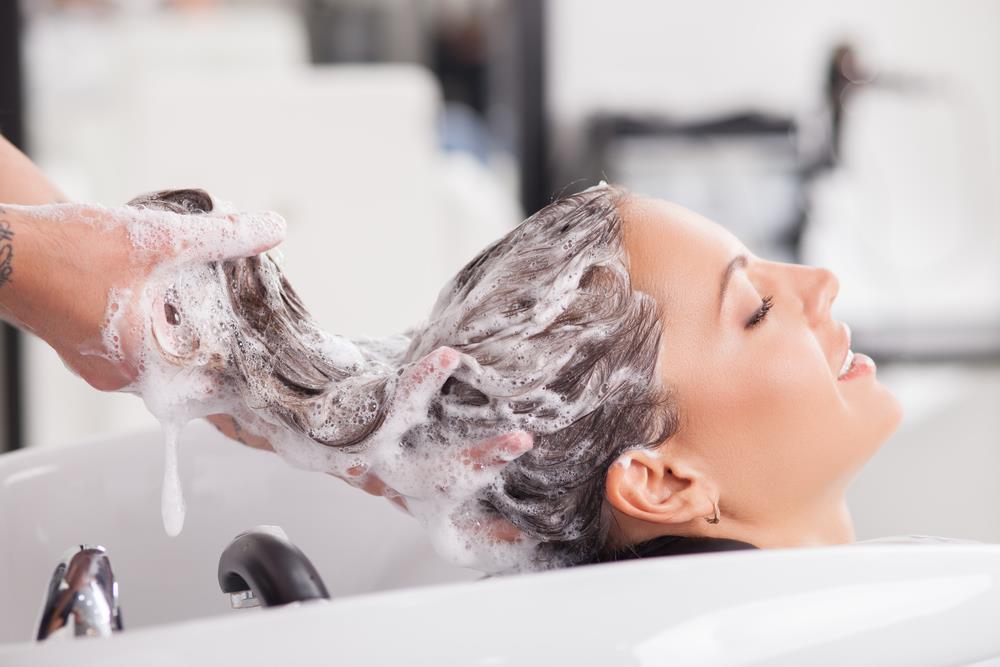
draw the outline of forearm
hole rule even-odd
[[[68,201],[65,197],[28,158],[5,138],[0,135],[0,202],[29,205],[45,204]]]
[[[49,275],[57,269],[49,265],[44,252],[40,252],[47,241],[37,221],[33,221],[21,211],[0,203],[0,319],[30,331],[44,337],[41,324],[44,320],[38,311],[42,306],[39,296]]]
[[[36,335],[54,348],[68,367],[97,389],[112,390],[127,385],[135,376],[134,359],[115,355],[103,338],[108,315],[108,300],[113,290],[130,290],[148,267],[137,269],[129,263],[131,245],[124,227],[99,218],[106,210],[71,204],[25,206],[0,203],[0,266],[0,318]]]
[[[65,197],[28,158],[5,138],[0,135],[0,319],[30,330],[36,330],[32,325],[32,297],[30,293],[40,279],[44,279],[50,267],[45,265],[44,258],[36,252],[40,240],[37,227],[18,212],[2,204],[35,205],[65,201]]]

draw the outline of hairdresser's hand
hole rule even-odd
[[[482,471],[493,466],[500,467],[509,463],[512,458],[531,448],[531,435],[523,431],[515,431],[490,438],[461,450],[461,461],[473,470]],[[372,495],[384,496],[409,513],[406,498],[384,483],[377,475],[368,473],[362,468],[350,468],[347,473],[357,478],[357,482],[349,482]],[[499,517],[488,520],[485,525],[468,526],[467,530],[479,532],[489,539],[502,542],[516,542],[521,536],[520,530],[508,521]]]
[[[415,415],[411,405],[426,406],[441,390],[444,384],[461,363],[461,354],[450,347],[439,347],[404,370],[397,387],[397,393],[386,419],[388,425],[395,421],[404,424]],[[531,449],[533,445],[533,435],[521,429],[487,438],[460,449],[457,455],[462,463],[475,473],[492,474]],[[376,475],[361,467],[349,469],[350,483],[374,495],[382,495],[409,512],[405,497],[387,485]],[[496,517],[483,524],[469,525],[467,530],[482,534],[484,538],[506,542],[516,542],[521,536],[520,530],[503,518]],[[447,483],[437,486],[440,493],[448,493]]]
[[[400,419],[402,424],[414,418],[414,410],[398,406],[427,405],[462,361],[460,353],[448,347],[440,347],[405,369],[399,380],[395,399],[386,419],[387,424]],[[487,438],[460,449],[457,456],[472,472],[489,475],[533,448],[533,436],[526,431],[516,430]],[[409,513],[405,496],[386,484],[377,474],[362,466],[348,468],[346,482],[372,495],[383,496]],[[271,444],[264,438],[250,432],[231,416],[218,414],[206,417],[223,434],[248,446],[271,450]],[[481,525],[468,526],[468,531],[481,533],[485,538],[505,542],[516,542],[521,536],[520,530],[503,518],[494,518]],[[449,491],[443,486],[438,486],[442,494]]]
[[[249,215],[181,214],[158,210],[129,207],[108,208],[83,204],[61,204],[38,206],[0,206],[0,317],[41,337],[58,352],[67,366],[98,390],[115,390],[127,386],[137,377],[145,327],[138,304],[151,278],[179,264],[248,256],[263,252],[284,240],[285,222],[274,213]]]
[[[503,466],[518,455],[531,448],[532,436],[524,431],[514,431],[490,438],[461,450],[460,455],[462,462],[473,470],[481,471],[494,466]],[[405,497],[389,486],[377,475],[360,466],[347,469],[348,478],[342,480],[369,494],[384,497],[409,513],[409,509]],[[226,436],[249,447],[271,451],[274,449],[267,439],[251,432],[229,414],[214,414],[205,418]],[[496,518],[481,526],[470,526],[469,530],[482,532],[488,539],[504,542],[515,542],[521,537],[520,530],[503,518]]]

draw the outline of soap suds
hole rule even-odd
[[[356,471],[376,475],[407,503],[409,512],[425,526],[437,551],[452,562],[489,571],[506,570],[523,561],[534,544],[526,539],[500,548],[483,533],[489,526],[475,498],[483,488],[498,484],[501,465],[477,465],[461,459],[461,446],[474,444],[456,437],[439,448],[408,446],[404,437],[428,421],[428,410],[446,380],[462,365],[473,370],[478,366],[473,358],[445,349],[411,365],[399,361],[412,341],[405,336],[353,341],[324,332],[305,321],[298,338],[305,354],[351,373],[338,382],[330,380],[308,408],[296,414],[308,436],[291,430],[273,408],[276,390],[269,379],[276,373],[276,355],[242,325],[227,291],[228,277],[220,264],[190,264],[151,279],[140,301],[145,331],[141,374],[129,391],[139,394],[164,427],[166,446],[162,510],[165,532],[176,536],[183,526],[184,506],[177,469],[177,435],[184,422],[218,413],[234,415],[244,430],[265,437],[278,454],[297,467],[333,474],[353,484],[361,483]],[[363,449],[334,447],[320,443],[336,441],[354,431],[362,431],[379,416],[380,404],[366,387],[381,385],[385,395],[394,397],[380,424],[365,440]],[[253,276],[271,287],[267,299],[282,290],[276,266],[265,256]],[[146,244],[152,233],[133,234],[135,241]],[[485,377],[484,384],[501,382]]]
[[[221,261],[273,222],[273,215],[245,216],[228,227],[205,223],[205,218],[231,219],[235,212],[189,190],[194,195],[167,200],[170,209],[212,213],[192,221],[181,239],[173,239],[177,221],[146,214],[128,232],[138,254],[165,245],[188,257],[188,262],[167,264],[150,277],[132,303],[138,309],[139,377],[125,390],[138,394],[164,426],[166,445],[163,496],[163,527],[174,536],[183,526],[184,506],[177,466],[177,436],[186,421],[215,414],[231,414],[245,432],[265,438],[280,456],[297,467],[333,474],[359,487],[377,477],[424,527],[436,551],[451,562],[491,573],[529,567],[540,540],[523,534],[498,540],[497,501],[559,540],[569,541],[589,530],[564,508],[552,513],[550,506],[572,507],[582,479],[591,482],[598,467],[591,459],[595,434],[568,434],[552,462],[542,458],[519,470],[522,485],[539,491],[539,497],[509,496],[504,469],[531,449],[534,439],[572,428],[609,397],[649,386],[649,366],[655,363],[655,338],[651,339],[649,359],[626,360],[609,369],[586,356],[618,336],[648,336],[647,328],[600,318],[603,311],[619,305],[596,292],[581,306],[580,285],[599,280],[628,286],[621,247],[595,223],[587,229],[545,228],[538,238],[517,239],[518,230],[486,251],[494,261],[473,261],[443,289],[427,324],[402,336],[351,340],[318,329],[269,255]],[[104,341],[107,355],[118,354],[115,310],[110,305]],[[517,256],[505,257],[503,243],[525,243]],[[552,369],[566,369],[567,389],[553,379]],[[153,208],[163,203],[154,194],[138,204]],[[572,304],[575,310],[584,325],[565,317]],[[545,275],[535,283],[522,277],[527,271]],[[462,341],[463,353],[447,347],[453,339]],[[109,305],[132,296],[111,293]],[[493,302],[501,292],[507,300],[498,308]],[[477,355],[477,340],[490,343]]]

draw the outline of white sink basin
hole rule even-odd
[[[0,458],[0,665],[299,664],[385,665],[583,665],[904,664],[909,665],[1000,664],[1000,545],[913,545],[879,544],[679,556],[477,581],[478,575],[438,562],[413,521],[385,502],[357,492],[335,479],[290,469],[274,457],[229,443],[204,424],[192,424],[182,436],[182,472],[188,503],[187,523],[180,538],[164,535],[159,510],[162,447],[157,432],[75,447],[22,452]],[[221,549],[241,530],[264,523],[281,525],[319,569],[334,600],[273,609],[233,611],[217,587],[216,566]],[[42,598],[54,565],[67,548],[83,542],[106,546],[119,583],[125,631],[109,640],[78,640],[37,644],[31,642]]]

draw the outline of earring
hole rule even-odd
[[[704,517],[707,523],[711,524],[715,524],[719,523],[720,519],[720,514],[718,505],[718,501],[713,501],[714,509],[714,516],[710,517]]]

